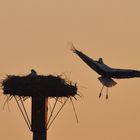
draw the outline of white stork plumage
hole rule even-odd
[[[100,75],[102,76],[98,78],[100,82],[101,82],[103,86],[102,85],[101,91],[99,95],[99,99],[101,97],[104,86],[107,87],[106,98],[107,100],[108,98],[108,88],[116,85],[117,84],[112,78],[120,79],[131,78],[140,77],[140,71],[136,70],[128,69],[120,69],[112,68],[108,66],[104,63],[102,58],[98,58],[100,59],[98,60],[97,61],[92,59],[80,51],[76,49],[74,45],[71,42],[72,51],[80,57],[86,64]]]

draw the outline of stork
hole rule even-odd
[[[128,69],[120,69],[112,68],[107,65],[104,63],[102,58],[100,58],[97,60],[93,60],[93,59],[89,57],[85,54],[78,50],[77,50],[73,44],[72,42],[71,44],[71,48],[72,46],[71,50],[74,51],[72,52],[78,55],[88,66],[100,75],[102,75],[98,78],[99,80],[102,84],[103,85],[100,92],[99,97],[100,98],[102,94],[103,88],[106,87],[107,87],[106,98],[107,100],[108,98],[108,88],[115,86],[117,84],[113,79],[113,78],[120,79],[131,78],[140,77],[140,71],[136,70]]]
[[[27,76],[34,76],[32,77],[37,76],[37,72],[33,69],[31,69],[31,73]]]

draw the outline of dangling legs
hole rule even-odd
[[[99,95],[99,99],[101,97],[103,88],[104,88],[104,84],[103,87],[102,87]]]
[[[106,99],[108,99],[108,86],[107,88],[106,95]]]

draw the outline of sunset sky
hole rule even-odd
[[[119,84],[109,90],[109,99],[105,100],[105,93],[100,100],[98,97],[101,87],[101,85],[97,78],[100,77],[74,54],[70,51],[70,47],[66,43],[71,40],[79,51],[80,50],[92,58],[97,59],[100,57],[104,58],[105,63],[112,67],[121,68],[128,68],[140,70],[140,53],[140,1],[136,0],[5,0],[0,2],[0,79],[4,79],[7,74],[27,75],[33,67],[39,74],[53,74],[55,75],[64,73],[71,80],[78,83],[79,93],[83,95],[83,97],[74,102],[77,112],[79,120],[79,124],[76,124],[75,117],[70,103],[67,104],[48,132],[48,139],[51,140],[107,140],[140,140],[140,79],[136,78],[135,79],[117,80],[115,81]],[[0,98],[0,139],[5,140],[32,140],[32,134],[27,128],[20,112],[14,100],[9,102],[10,112],[7,105],[3,111],[3,105],[5,101],[3,94]],[[28,111],[30,114],[30,100],[25,102]]]

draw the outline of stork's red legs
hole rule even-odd
[[[106,99],[108,99],[108,86],[107,88],[106,95]]]
[[[101,97],[104,86],[105,85],[103,85],[100,92],[99,97],[100,98]]]
[[[100,92],[99,97],[99,99],[102,95],[102,93],[104,86],[105,85],[103,85]],[[108,88],[107,86],[106,95],[106,99],[108,99]]]

